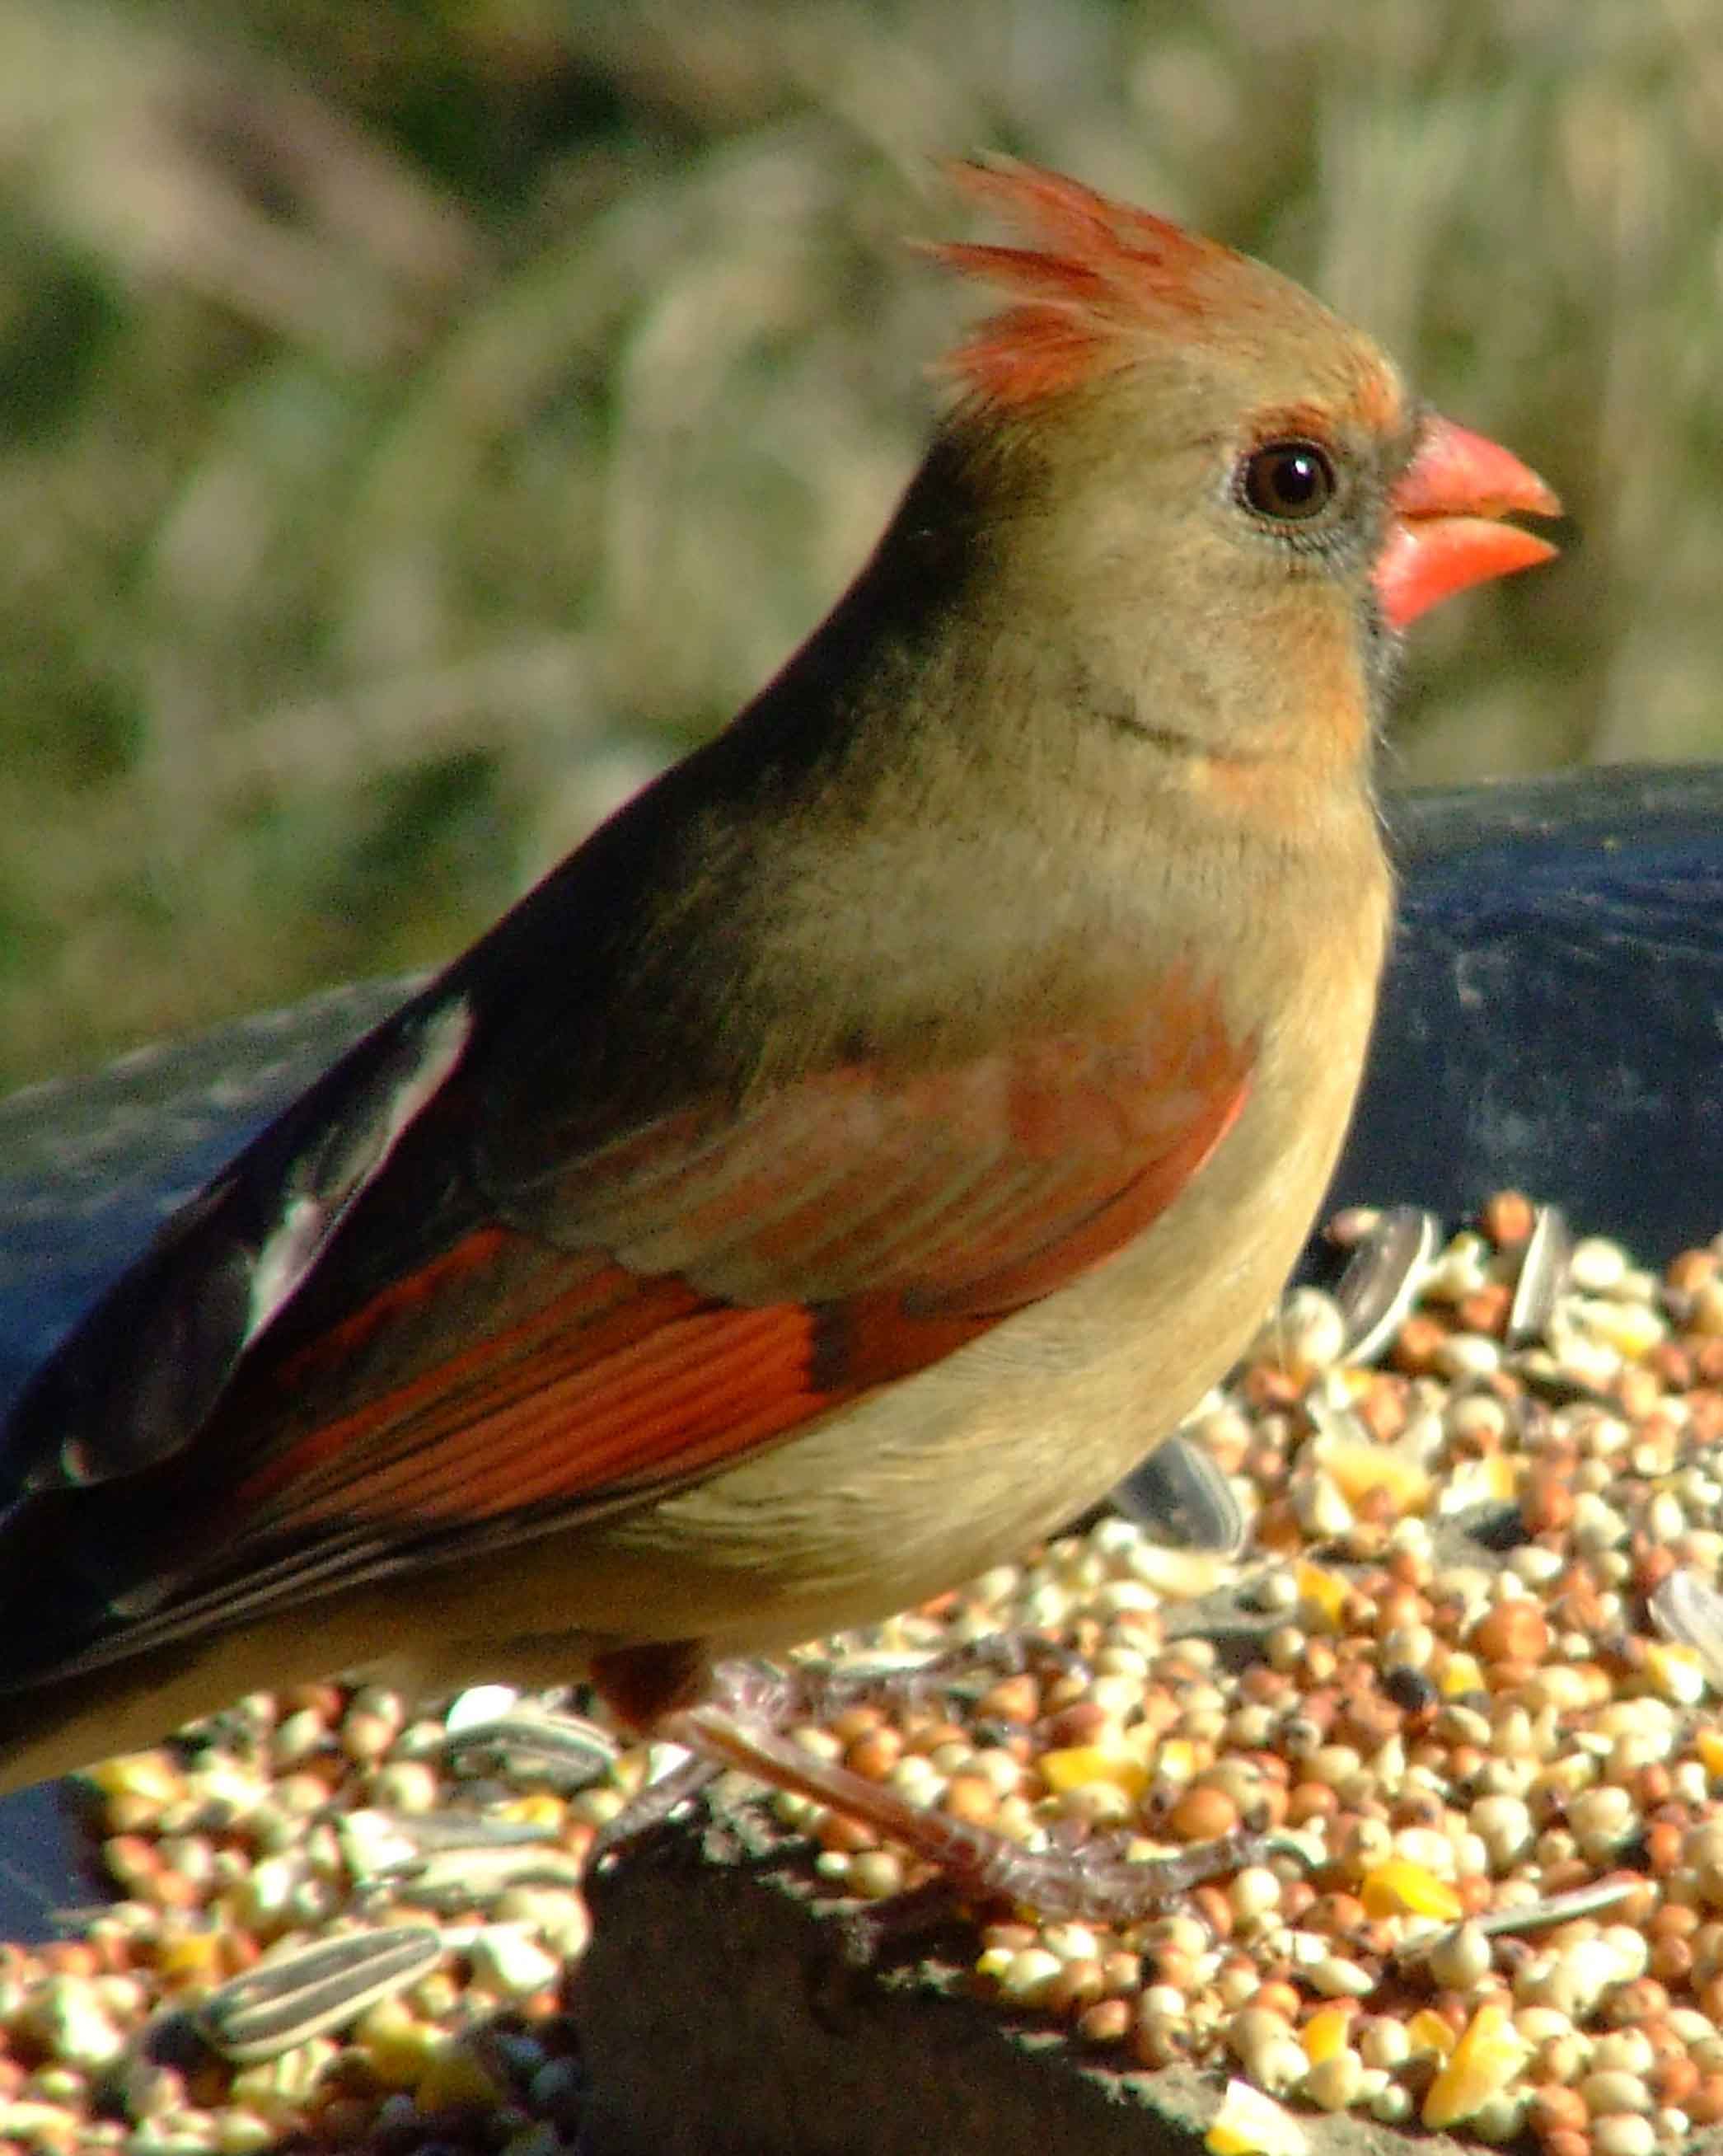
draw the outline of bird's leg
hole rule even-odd
[[[618,1718],[657,1739],[683,1747],[690,1756],[643,1787],[596,1837],[595,1854],[608,1856],[651,1833],[700,1793],[730,1763],[715,1750],[693,1740],[677,1726],[679,1714],[709,1697],[722,1702],[746,1724],[778,1730],[793,1721],[823,1719],[854,1698],[878,1693],[879,1677],[838,1672],[835,1683],[824,1671],[796,1671],[762,1661],[730,1661],[713,1666],[693,1646],[636,1647],[595,1659],[592,1681]]]
[[[716,1768],[735,1768],[867,1825],[942,1876],[956,1899],[1025,1903],[1046,1917],[1126,1922],[1179,1899],[1197,1883],[1278,1852],[1284,1846],[1272,1836],[1244,1829],[1167,1856],[1136,1861],[1093,1847],[1032,1851],[984,1827],[908,1801],[898,1790],[811,1752],[787,1732],[786,1722],[806,1712],[810,1691],[802,1672],[742,1661],[706,1666],[694,1650],[653,1648],[604,1657],[594,1677],[619,1712],[695,1754],[703,1782]],[[644,1792],[600,1838],[608,1852],[657,1824],[700,1783],[684,1783],[679,1772]]]
[[[665,1717],[705,1696],[714,1682],[710,1659],[697,1643],[679,1641],[618,1650],[593,1656],[591,1674],[594,1687],[620,1723],[644,1735],[681,1741],[661,1726]],[[597,1860],[613,1856],[664,1825],[681,1806],[693,1800],[722,1769],[722,1762],[706,1751],[689,1746],[689,1758],[639,1789],[596,1838],[593,1852]]]

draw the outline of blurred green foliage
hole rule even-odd
[[[1029,154],[1269,257],[1377,331],[1434,401],[1526,454],[1563,491],[1584,536],[1556,571],[1481,594],[1421,625],[1391,774],[1433,779],[1599,758],[1717,754],[1723,660],[1723,10],[1704,0],[323,0],[0,1],[0,1077],[9,1081],[346,975],[436,959],[475,932],[662,757],[726,716],[818,618],[869,546],[926,436],[926,368],[969,303],[898,248],[898,235],[959,228],[935,160],[982,146]]]

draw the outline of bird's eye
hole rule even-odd
[[[1279,521],[1304,521],[1320,514],[1332,499],[1336,487],[1336,475],[1330,453],[1318,444],[1304,439],[1269,442],[1257,449],[1244,461],[1240,476],[1240,490],[1248,506],[1259,514]]]

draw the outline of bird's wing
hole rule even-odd
[[[747,1103],[700,1099],[566,1156],[499,1127],[483,1081],[464,1072],[474,1021],[463,1002],[425,999],[367,1044],[193,1204],[50,1364],[13,1415],[0,1457],[25,1499],[13,1524],[54,1539],[54,1581],[38,1584],[32,1628],[53,1666],[103,1660],[391,1570],[659,1493],[745,1456],[871,1389],[931,1363],[1123,1246],[1175,1199],[1224,1136],[1246,1096],[1250,1058],[1206,994],[1167,981],[1131,1024],[1017,1044],[956,1066],[904,1075],[859,1063],[808,1075]]]

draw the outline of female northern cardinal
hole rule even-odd
[[[582,1666],[633,1719],[804,1783],[811,1764],[710,1676],[715,1661],[880,1617],[1013,1553],[1099,1497],[1224,1371],[1277,1292],[1325,1189],[1358,1080],[1390,911],[1367,765],[1402,626],[1447,593],[1546,557],[1547,543],[1495,519],[1559,505],[1520,462],[1422,408],[1372,346],[1270,270],[1053,174],[1017,165],[964,169],[963,183],[1038,243],[930,250],[1013,295],[948,361],[961,393],[874,557],[823,625],[734,724],[635,798],[443,976],[362,1044],[182,1211],[33,1380],[0,1445],[0,1682],[14,1780],[137,1742],[254,1686],[388,1661],[423,1688],[497,1676],[562,1681]]]

